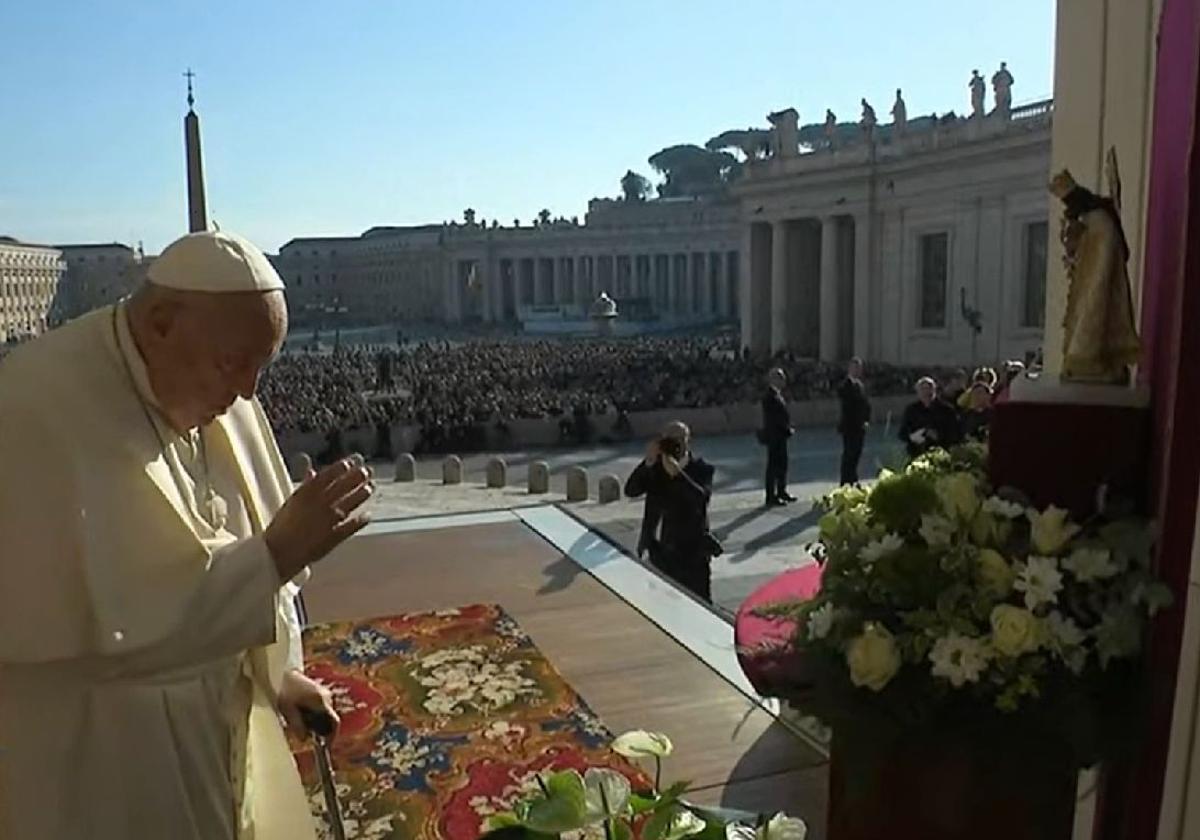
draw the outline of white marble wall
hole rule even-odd
[[[982,364],[1023,355],[1041,344],[1042,330],[1021,325],[1024,290],[1024,224],[1048,219],[1049,120],[1044,116],[1002,131],[993,127],[976,137],[968,131],[960,144],[944,149],[890,150],[875,160],[869,155],[812,154],[786,166],[764,166],[736,187],[747,226],[761,223],[760,231],[787,231],[787,241],[778,253],[773,246],[750,250],[746,275],[766,285],[767,291],[743,296],[748,304],[767,307],[768,313],[751,312],[743,317],[743,343],[753,348],[788,349],[835,361],[851,351],[872,360],[915,365]],[[941,232],[948,234],[949,258],[944,327],[921,328],[918,246],[922,235]],[[982,331],[977,337],[960,312],[963,288],[969,306],[982,312]],[[819,231],[827,222],[840,230],[823,238]],[[1057,221],[1050,220],[1049,237],[1057,236]],[[824,277],[824,283],[814,283],[813,271]],[[822,253],[833,243],[828,264]],[[778,276],[785,277],[782,289],[775,285]],[[851,324],[852,336],[842,335]]]

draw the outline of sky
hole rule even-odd
[[[820,122],[828,106],[843,120],[857,119],[864,95],[885,122],[897,87],[903,88],[909,116],[969,110],[967,82],[974,67],[990,78],[1002,59],[1009,63],[1015,104],[1052,95],[1054,0],[964,4],[950,0],[759,0],[734,3],[709,0],[364,0],[242,0],[235,2],[9,0],[4,15],[5,47],[0,52],[0,234],[50,244],[121,241],[156,252],[187,230],[182,118],[186,111],[184,69],[194,69],[210,218],[271,251],[296,236],[355,235],[372,226],[427,223],[460,218],[468,206],[484,219],[529,221],[544,207],[557,216],[583,216],[590,197],[617,195],[620,177],[631,168],[656,180],[646,158],[664,146],[703,142],[726,129],[765,126],[767,112],[797,107],[802,123]]]

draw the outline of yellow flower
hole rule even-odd
[[[985,548],[979,552],[976,575],[982,589],[990,595],[998,599],[1004,598],[1010,592],[1016,577],[1016,572],[1000,553],[992,549]]]
[[[1049,556],[1057,555],[1080,530],[1080,526],[1067,520],[1068,512],[1052,505],[1040,514],[1032,510],[1027,514],[1031,524],[1031,539],[1038,555]]]
[[[852,683],[859,687],[866,687],[877,692],[883,689],[898,671],[901,665],[901,657],[892,634],[883,626],[869,622],[864,628],[862,634],[849,642],[846,653]]]
[[[988,513],[981,510],[973,519],[970,530],[972,541],[977,545],[981,546],[998,544],[998,523],[995,517]]]
[[[949,518],[957,518],[965,522],[970,522],[980,507],[981,501],[977,492],[977,481],[970,473],[959,472],[940,477],[936,483],[936,491],[945,513]]]
[[[1029,610],[1006,604],[1000,604],[993,609],[990,618],[993,648],[1002,655],[1013,657],[1035,650],[1043,637],[1040,623]]]

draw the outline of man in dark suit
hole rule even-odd
[[[917,400],[906,406],[899,429],[899,439],[905,443],[910,458],[914,458],[935,447],[945,448],[961,442],[961,433],[958,417],[954,409],[941,400],[937,399],[937,384],[931,377],[923,377],[916,384]]]
[[[671,422],[665,427],[660,437],[650,443],[645,457],[626,480],[625,493],[630,498],[646,497],[642,527],[638,545],[639,558],[647,553],[653,566],[702,600],[711,603],[711,561],[716,545],[709,533],[707,511],[715,469],[690,451],[690,430],[682,422]]]
[[[859,483],[858,468],[871,415],[871,408],[862,379],[862,360],[854,357],[848,364],[847,375],[839,387],[840,413],[838,431],[842,437],[843,445],[840,474],[840,484],[846,485]]]
[[[760,441],[767,449],[767,463],[765,481],[765,503],[767,507],[781,506],[797,500],[787,492],[788,450],[788,441],[793,433],[787,404],[782,391],[786,384],[786,377],[782,369],[771,370],[768,379],[768,388],[762,400],[762,428],[760,432]]]

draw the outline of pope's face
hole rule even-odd
[[[155,394],[168,416],[176,426],[187,428],[205,425],[226,411],[239,396],[248,399],[254,395],[261,372],[278,353],[287,330],[286,306],[281,292],[198,296],[161,314],[154,325],[158,349],[147,361]]]

